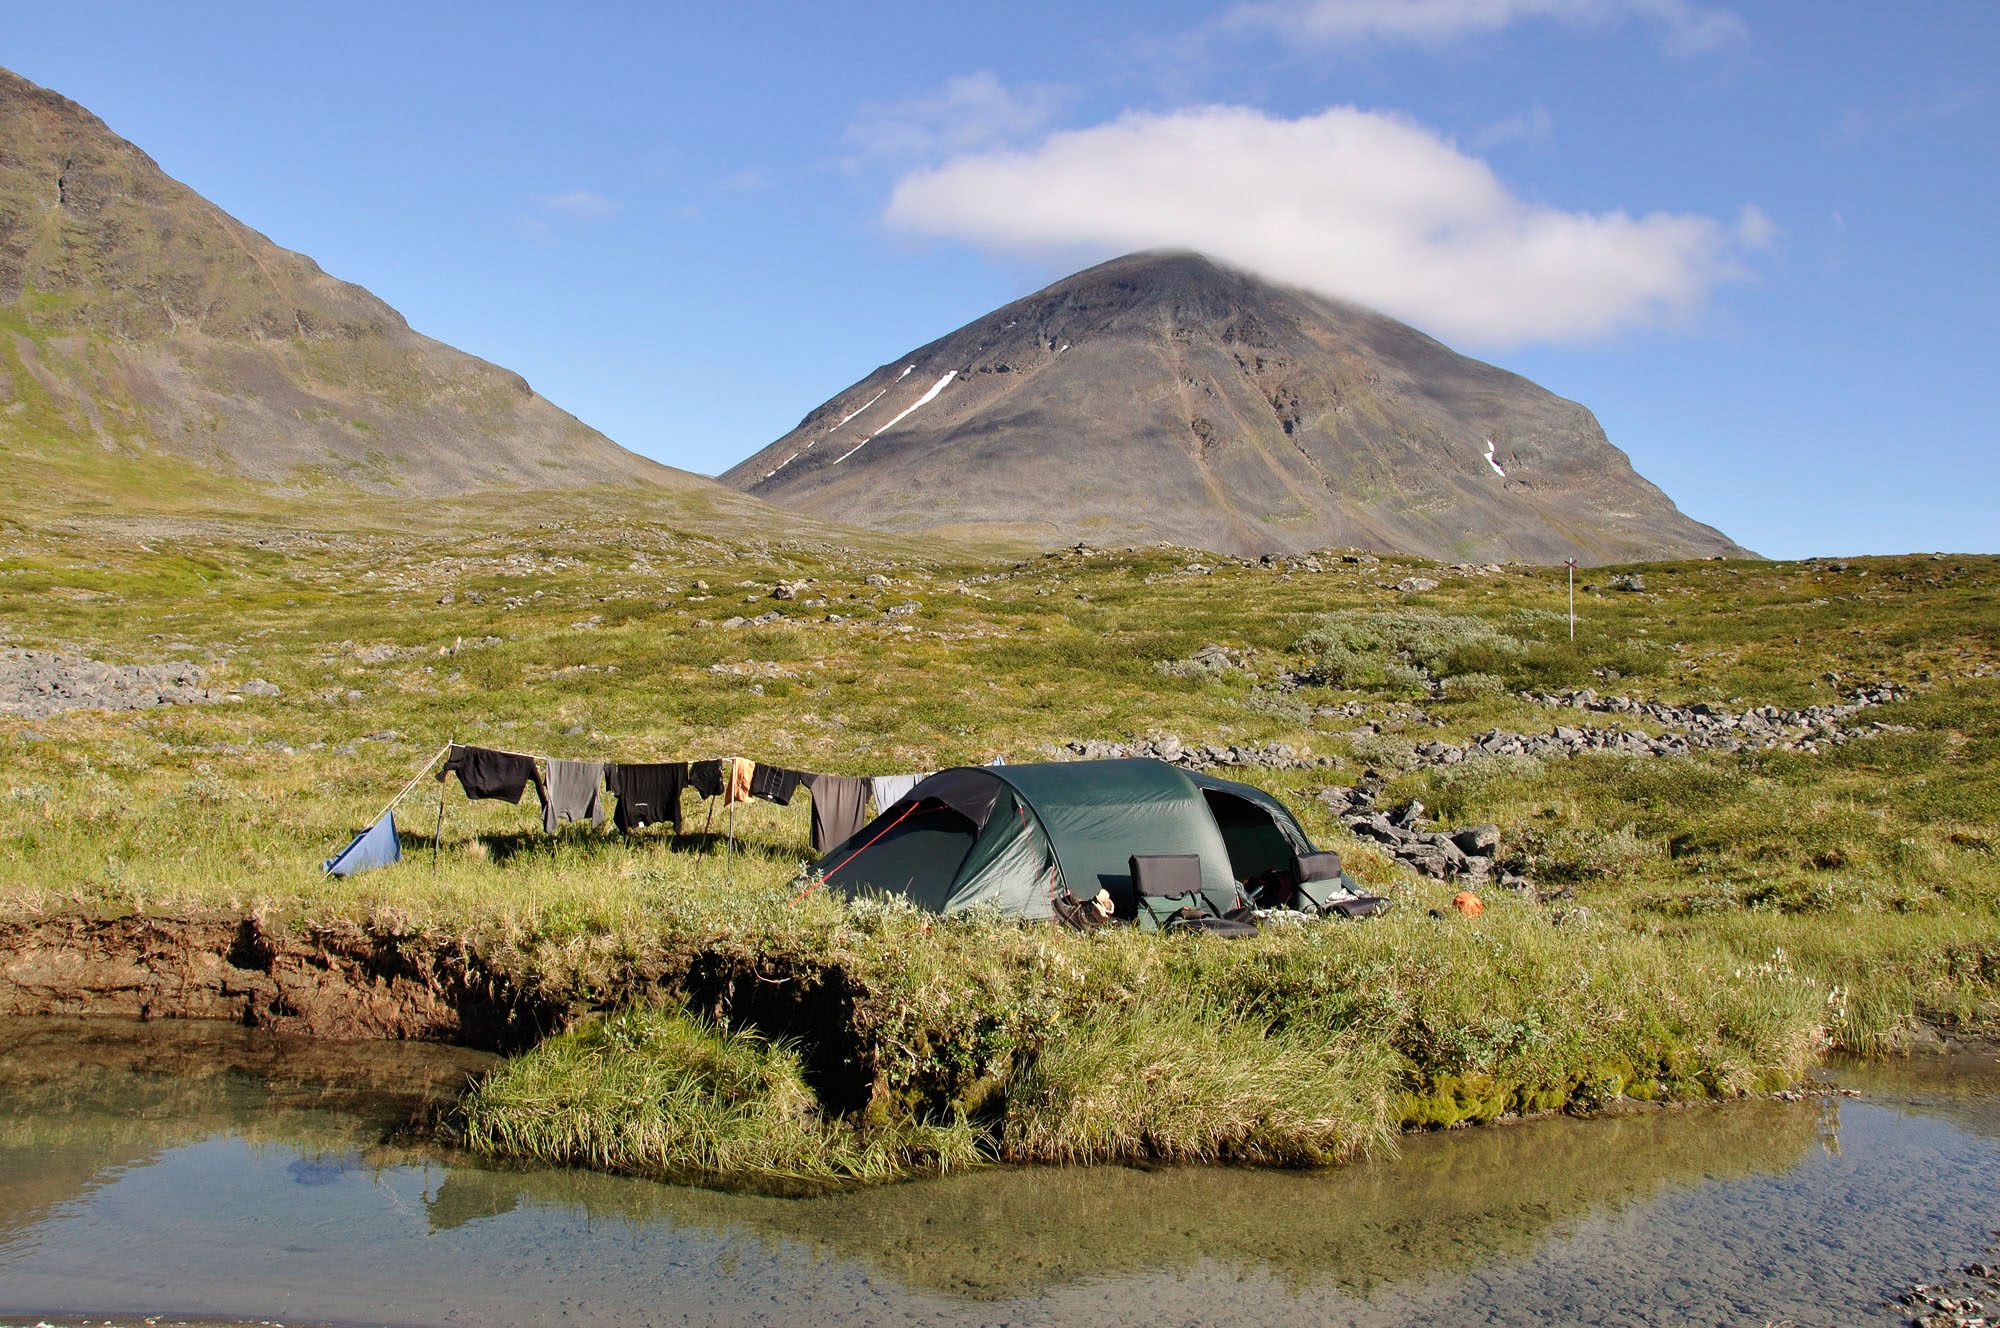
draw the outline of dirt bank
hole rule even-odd
[[[215,915],[186,917],[60,917],[0,922],[0,1014],[104,1014],[148,1018],[220,1019],[326,1039],[419,1039],[507,1052],[529,1045],[561,1023],[565,1012],[531,998],[460,945],[345,924],[316,926],[297,932],[268,929],[255,917]]]

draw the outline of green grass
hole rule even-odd
[[[596,1020],[550,1039],[487,1078],[466,1100],[453,1139],[476,1152],[499,1157],[523,1157],[672,1181],[756,1180],[766,1187],[802,1192],[851,1182],[888,1179],[918,1167],[946,1171],[976,1158],[971,1132],[960,1121],[945,1127],[873,1131],[823,1117],[794,1049],[749,1032],[719,1029],[678,1013],[633,1010]]]
[[[507,981],[604,1025],[530,1053],[480,1115],[490,1146],[642,1172],[813,1186],[984,1156],[1321,1161],[1367,1148],[1396,1126],[1756,1090],[1796,1076],[1823,1045],[1877,1052],[1903,1047],[1920,1021],[1968,1035],[2000,1030],[2000,677],[2000,568],[1995,558],[1879,558],[1848,565],[1693,562],[1645,567],[1646,591],[1580,593],[1578,643],[1568,644],[1560,568],[1464,577],[1408,559],[1291,574],[1172,549],[1000,558],[880,542],[848,550],[816,528],[752,539],[724,511],[669,494],[608,493],[414,506],[377,498],[343,505],[337,521],[265,498],[191,518],[177,497],[114,520],[84,510],[0,524],[0,630],[6,642],[129,663],[192,658],[222,691],[262,677],[282,694],[196,707],[0,720],[0,903],[11,916],[236,909],[293,927],[340,919],[471,946]],[[854,775],[1045,755],[1055,743],[1167,734],[1214,744],[1284,742],[1340,763],[1331,771],[1239,772],[1282,796],[1364,881],[1401,901],[1389,918],[1224,946],[1038,932],[792,899],[785,885],[808,859],[805,809],[756,803],[683,833],[540,835],[535,809],[465,800],[429,781],[399,810],[407,861],[347,883],[317,869],[448,738],[561,756],[636,760],[738,755]],[[1679,703],[1814,705],[1882,678],[1920,687],[1918,698],[1866,713],[1898,729],[1827,751],[1486,761],[1396,774],[1412,743],[1602,719],[1534,707],[1519,689],[1587,686]],[[1373,763],[1390,774],[1388,801],[1417,797],[1455,823],[1499,823],[1503,859],[1538,882],[1542,903],[1495,896],[1480,920],[1429,916],[1449,898],[1342,831],[1313,796]],[[602,1104],[679,1074],[682,1106],[648,1121]],[[1241,653],[1242,670],[1167,669],[1213,640]],[[1418,598],[1384,588],[1417,569],[1444,582]],[[770,598],[777,581],[804,577],[817,604]],[[775,607],[788,623],[720,628]],[[1317,713],[1358,701],[1365,717]]]

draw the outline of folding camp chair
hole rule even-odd
[[[1322,914],[1332,913],[1351,918],[1371,916],[1386,911],[1389,906],[1388,899],[1360,894],[1352,888],[1353,882],[1345,876],[1340,855],[1332,850],[1295,855],[1293,864],[1296,897],[1299,904]]]
[[[1256,934],[1255,923],[1217,916],[1208,910],[1202,887],[1201,859],[1197,854],[1132,855],[1128,860],[1137,902],[1137,920],[1143,929],[1165,931],[1190,930],[1231,937]]]

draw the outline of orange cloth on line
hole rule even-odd
[[[741,801],[747,801],[751,797],[750,789],[755,763],[747,758],[736,757],[730,759],[725,789],[724,806]]]
[[[1483,912],[1483,903],[1475,893],[1464,891],[1457,894],[1453,900],[1453,904],[1456,909],[1467,916],[1477,916]]]

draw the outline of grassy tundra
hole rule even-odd
[[[1935,1029],[2000,1032],[2000,560],[1970,557],[1647,565],[1641,590],[1610,590],[1616,568],[1586,572],[1570,643],[1561,569],[1453,570],[1406,561],[1254,564],[1168,548],[996,558],[947,549],[742,537],[722,515],[607,494],[412,508],[344,502],[335,520],[248,498],[230,519],[180,514],[165,490],[143,518],[85,511],[0,528],[0,644],[132,664],[191,660],[216,703],[1,719],[0,905],[10,919],[229,912],[299,929],[335,920],[461,946],[575,1017],[485,1082],[443,1128],[470,1147],[660,1176],[809,1188],[1001,1158],[1064,1161],[1145,1157],[1305,1164],[1347,1158],[1403,1127],[1768,1089],[1796,1079],[1825,1047],[1890,1052]],[[1286,745],[1329,766],[1234,772],[1275,791],[1399,909],[1370,924],[1307,927],[1234,944],[1054,932],[806,897],[787,887],[808,854],[804,805],[737,808],[733,854],[693,801],[687,834],[542,836],[534,805],[470,804],[451,786],[433,861],[439,786],[426,780],[401,810],[406,862],[346,883],[321,880],[318,866],[449,738],[557,756],[636,760],[744,755],[805,769],[861,774],[1051,756],[1052,744],[1168,735],[1192,744]],[[1416,743],[1611,721],[1523,696],[1577,686],[1667,702],[1803,708],[1885,680],[1917,693],[1860,717],[1870,735],[1802,750],[1495,758],[1413,769]],[[1534,889],[1490,893],[1479,919],[1444,910],[1450,894],[1344,830],[1315,796],[1372,768],[1386,777],[1385,805],[1416,797],[1452,823],[1498,823],[1503,861]],[[1414,594],[1392,584],[1418,572],[1442,584]]]

